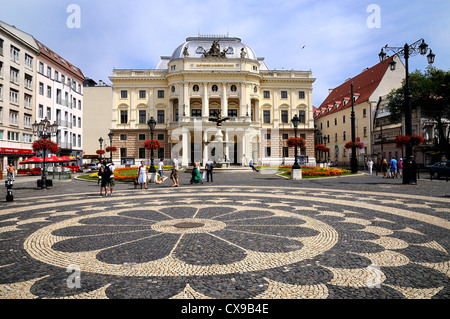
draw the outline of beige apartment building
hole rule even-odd
[[[316,144],[324,144],[330,149],[329,158],[327,154],[321,153],[320,161],[329,160],[334,163],[336,160],[339,165],[349,165],[351,156],[351,150],[344,147],[346,143],[352,140],[351,121],[352,104],[351,101],[351,86],[353,83],[353,107],[355,114],[355,137],[364,144],[364,148],[358,151],[358,164],[363,165],[369,156],[374,154],[374,142],[373,129],[375,125],[375,113],[381,97],[401,86],[405,73],[405,68],[398,56],[387,58],[384,63],[379,63],[372,67],[364,70],[356,76],[347,80],[336,88],[330,90],[328,97],[324,100],[320,106],[314,110],[314,115],[316,131]],[[393,72],[389,68],[389,62],[394,57],[398,67]]]
[[[156,164],[160,158],[171,159],[176,157],[184,167],[198,161],[204,163],[209,159],[227,165],[246,165],[251,158],[258,164],[292,164],[294,160],[294,149],[286,147],[285,139],[295,134],[291,120],[296,114],[301,119],[297,135],[306,138],[306,148],[299,150],[299,154],[308,156],[310,165],[315,165],[314,148],[314,123],[312,101],[312,85],[315,80],[310,71],[269,70],[263,58],[257,56],[252,49],[238,38],[225,36],[199,36],[189,38],[175,49],[171,56],[163,56],[155,69],[114,69],[110,79],[112,83],[112,131],[114,135],[113,144],[119,149],[113,156],[115,162],[120,166],[144,160],[148,163],[150,152],[143,147],[144,141],[150,139],[150,130],[147,122],[152,116],[156,123],[153,139],[160,140],[162,147],[154,153]],[[219,125],[210,119],[218,117],[227,119]]]
[[[100,144],[99,139],[103,140],[102,145],[103,151],[108,146],[110,146],[110,140],[108,136],[110,132],[111,126],[112,92],[112,87],[100,80],[99,84],[90,78],[86,78],[83,85],[84,101],[84,109],[83,118],[84,122],[83,129],[83,136],[85,136],[82,146],[84,153],[83,157],[84,163],[97,162],[100,158],[96,151],[100,149]],[[102,157],[110,158],[110,153],[106,152]]]
[[[0,21],[0,169],[5,175],[7,165],[12,163],[15,167],[19,167],[19,162],[33,154],[32,146],[33,140],[32,124],[34,123],[35,119],[36,79],[36,59],[39,49],[32,36],[6,23]]]

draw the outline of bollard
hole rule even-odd
[[[9,202],[13,201],[14,199],[12,191],[13,183],[14,182],[10,179],[9,178],[6,182],[5,180],[5,186],[7,189],[6,201]]]

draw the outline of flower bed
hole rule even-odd
[[[334,168],[329,169],[321,167],[316,167],[304,166],[302,167],[301,168],[302,172],[302,176],[312,177],[329,176],[338,176],[350,174],[350,171],[344,169],[340,169]],[[290,176],[291,174],[291,170],[287,170],[289,171],[286,171],[286,175]]]

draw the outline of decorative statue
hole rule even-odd
[[[186,57],[189,57],[188,49],[188,45],[187,47],[186,45],[183,51],[183,55]]]
[[[210,117],[209,120],[210,121],[218,123],[215,125],[220,126],[221,126],[221,123],[227,120],[229,120],[229,117],[224,117],[223,119],[220,113],[220,112],[215,111],[215,117]]]
[[[241,58],[245,58],[246,54],[246,51],[245,53],[244,48],[241,48],[240,58],[241,56]]]

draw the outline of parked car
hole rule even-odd
[[[441,161],[429,166],[430,171],[430,175],[435,179],[437,179],[441,177],[445,178],[446,176],[450,177],[450,160],[444,160],[446,161]]]
[[[88,165],[88,169],[92,170],[90,171],[97,170],[98,170],[98,164],[94,163],[89,163]]]

